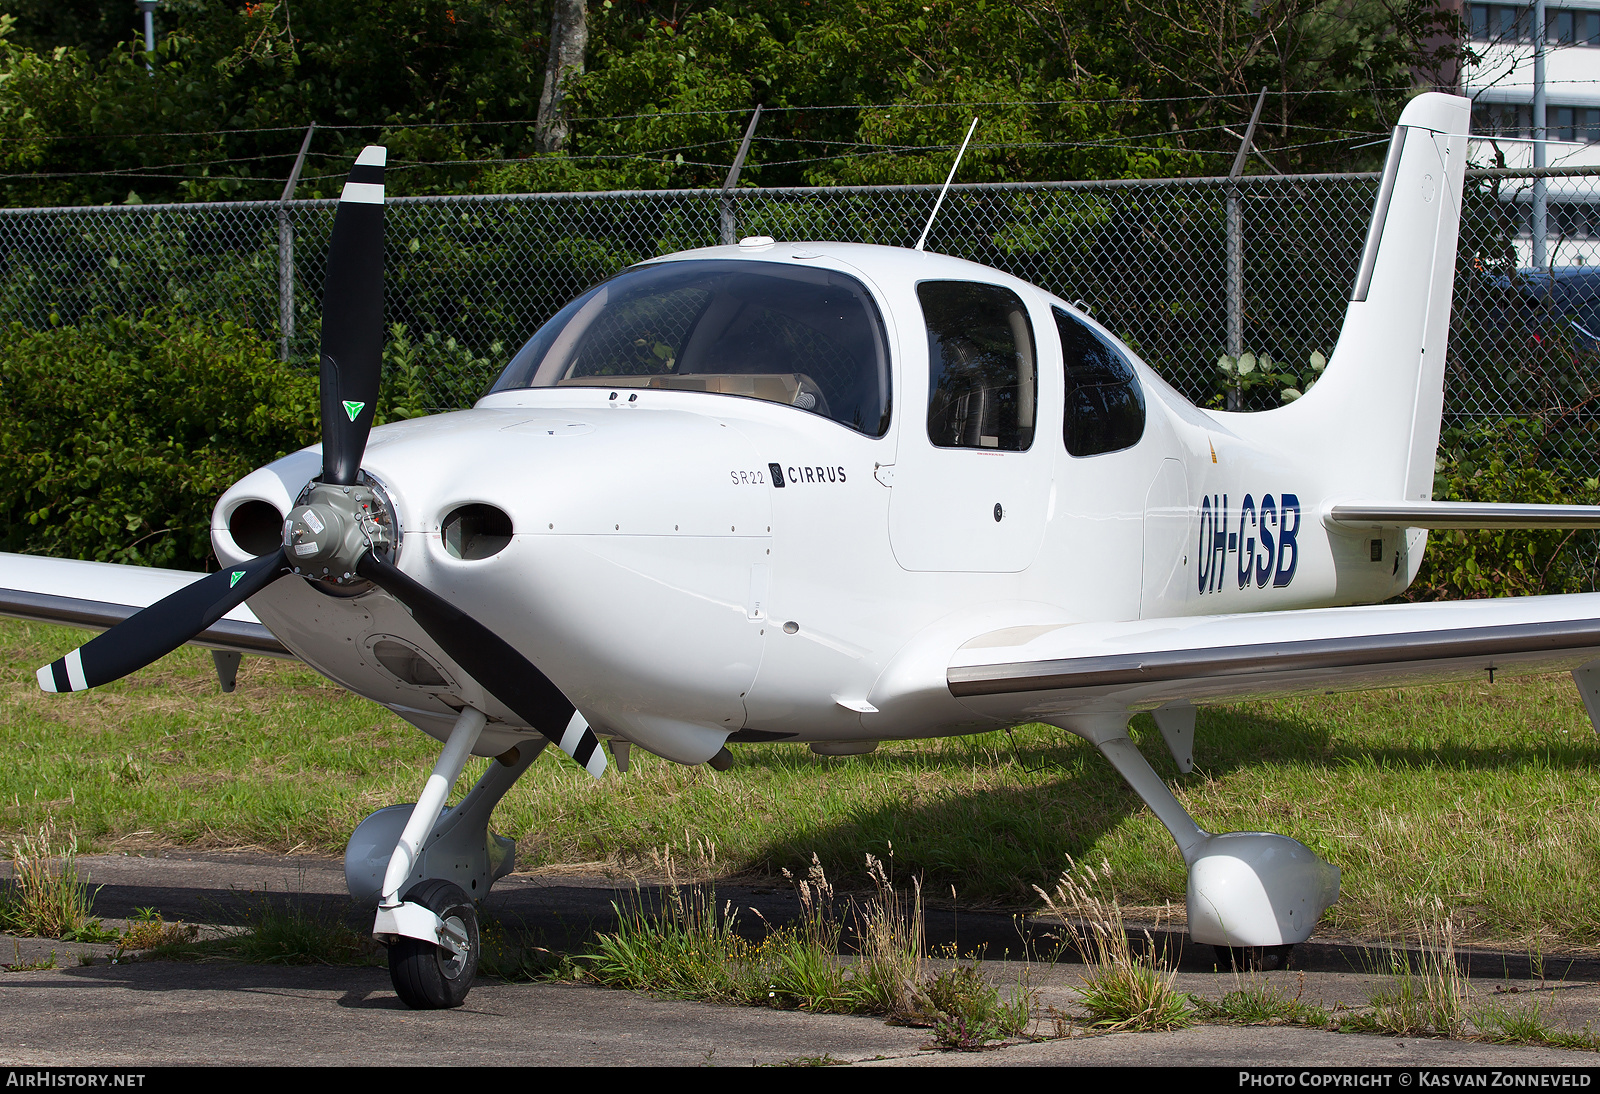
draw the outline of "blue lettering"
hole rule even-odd
[[[1225,522],[1225,515],[1227,508],[1227,496],[1222,494],[1219,505],[1214,505],[1213,514],[1213,532],[1211,550],[1213,557],[1210,565],[1212,573],[1211,591],[1220,590],[1223,584],[1223,568],[1226,563],[1227,537]]]
[[[1212,521],[1211,500],[1209,496],[1204,496],[1202,503],[1199,526],[1199,540],[1196,552],[1198,579],[1198,591],[1202,593],[1206,591],[1210,569],[1210,555],[1208,549],[1208,527]]]
[[[1251,583],[1253,568],[1255,564],[1255,539],[1253,535],[1246,536],[1246,522],[1253,528],[1256,524],[1255,504],[1252,495],[1247,493],[1242,501],[1237,537],[1241,544],[1237,565],[1237,588],[1244,589]]]
[[[1267,493],[1261,501],[1259,528],[1263,554],[1255,565],[1255,580],[1258,588],[1264,588],[1272,572],[1275,553],[1274,535],[1270,527],[1277,524],[1277,508],[1272,495]]]
[[[1285,587],[1291,583],[1298,563],[1297,536],[1300,524],[1300,508],[1297,495],[1285,493],[1282,498],[1280,537],[1273,583],[1274,587]]]

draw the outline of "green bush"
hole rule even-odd
[[[316,376],[278,363],[271,347],[246,328],[218,319],[163,317],[149,311],[139,319],[103,314],[83,326],[34,331],[13,324],[0,350],[0,550],[203,570],[210,568],[209,516],[217,499],[232,483],[253,469],[318,439]]]
[[[1438,600],[1576,592],[1592,586],[1593,532],[1562,530],[1482,530],[1431,532],[1424,562],[1406,597],[1412,600]],[[1441,500],[1593,505],[1600,501],[1600,490],[1581,460],[1562,460],[1559,450],[1572,447],[1571,437],[1549,437],[1541,421],[1526,419],[1508,419],[1479,425],[1444,430],[1436,467],[1434,498]]]

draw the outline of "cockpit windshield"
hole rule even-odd
[[[765,399],[820,414],[869,436],[882,436],[887,431],[890,409],[889,361],[882,319],[866,288],[852,277],[822,268],[756,261],[707,259],[666,262],[627,270],[575,300],[544,325],[514,357],[491,390],[560,387],[627,387],[715,393]]]

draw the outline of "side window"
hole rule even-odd
[[[1065,376],[1065,405],[1063,437],[1067,451],[1077,458],[1130,448],[1141,439],[1145,423],[1145,404],[1134,370],[1121,352],[1070,313],[1053,307],[1052,311],[1062,345]]]
[[[929,378],[928,434],[934,446],[1024,450],[1030,447],[1034,433],[1036,380],[1035,343],[1023,301],[1010,290],[990,284],[952,281],[930,281],[919,284],[917,290],[927,329],[930,373]]]

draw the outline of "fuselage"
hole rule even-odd
[[[1194,408],[1085,313],[1021,280],[970,262],[893,248],[815,243],[727,247],[673,256],[651,265],[705,261],[800,265],[849,278],[871,296],[887,359],[886,421],[844,423],[805,403],[804,370],[754,361],[738,377],[757,396],[658,385],[654,378],[590,375],[555,386],[498,389],[469,410],[375,428],[362,465],[389,495],[401,532],[396,564],[507,639],[556,682],[594,727],[685,763],[709,759],[727,738],[850,743],[971,731],[997,723],[946,695],[930,700],[923,679],[976,634],[1024,627],[1376,602],[1404,588],[1420,559],[1420,540],[1328,530],[1321,516],[1342,485],[1324,447],[1295,445],[1291,408],[1263,415],[1230,415]],[[302,581],[280,581],[250,600],[252,610],[291,650],[328,676],[441,736],[462,704],[482,705],[492,720],[478,751],[497,753],[528,731],[441,653],[384,592],[337,597]],[[1005,319],[1031,377],[953,396],[957,338],[930,313],[941,292],[1021,302]],[[231,516],[248,500],[287,512],[321,463],[312,448],[255,472],[227,492],[214,515],[213,545],[225,566],[251,556],[230,531]],[[504,546],[475,558],[452,542],[446,520],[472,505],[510,518]],[[1131,369],[1132,384],[1087,386],[1074,355],[1111,350]],[[811,402],[840,401],[824,382]],[[1135,431],[1130,389],[1142,405]],[[1000,420],[983,398],[1005,402]]]

